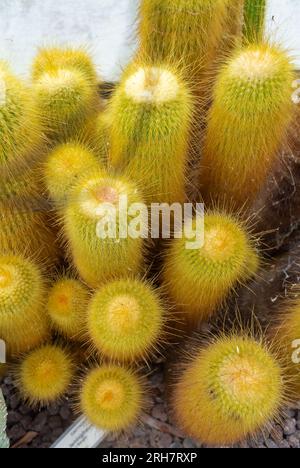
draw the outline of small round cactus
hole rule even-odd
[[[32,94],[25,84],[14,76],[6,64],[0,61],[0,161],[1,177],[7,174],[10,175],[23,170],[37,157],[37,150],[40,146],[43,140],[43,136],[38,112],[33,100]]]
[[[84,334],[86,331],[87,309],[89,300],[89,290],[78,280],[68,277],[62,277],[54,283],[49,292],[46,308],[50,318],[53,328],[67,338],[73,340],[82,341]]]
[[[88,333],[94,347],[104,356],[120,362],[137,362],[148,358],[154,354],[164,333],[164,324],[166,317],[166,313],[163,307],[159,296],[152,286],[142,281],[128,279],[108,284],[98,290],[90,303],[88,311]]]
[[[251,205],[264,185],[267,177],[278,161],[278,151],[286,135],[287,130],[292,118],[294,106],[291,97],[291,85],[295,77],[293,66],[290,59],[285,52],[276,47],[265,44],[257,45],[253,44],[237,51],[228,61],[221,71],[214,90],[214,100],[208,118],[208,125],[203,154],[200,182],[203,197],[207,205],[219,203],[224,206],[238,210]]]
[[[172,241],[166,260],[163,274],[166,287],[170,295],[184,312],[187,322],[193,325],[209,318],[223,302],[234,287],[239,283],[244,282],[256,273],[259,265],[259,260],[246,227],[236,218],[224,213],[213,212],[207,214],[204,219],[204,244],[199,247],[191,249],[187,248],[187,236]],[[191,232],[197,233],[197,228],[194,219],[191,223]]]
[[[96,87],[90,83],[82,72],[76,69],[60,68],[44,72],[34,83],[34,93],[36,102],[41,116],[41,120],[46,133],[59,140],[74,136],[80,127],[86,120],[96,109]]]
[[[62,208],[65,204],[69,194],[73,187],[77,184],[79,179],[85,176],[91,171],[95,172],[101,166],[96,157],[88,148],[81,144],[70,142],[58,146],[49,155],[45,165],[44,172],[47,189],[52,199],[58,208]]]
[[[187,151],[193,107],[189,90],[177,71],[168,66],[151,67],[138,62],[129,67],[113,97],[109,109],[111,125],[110,129],[111,137],[111,144],[110,161],[113,167],[120,170],[124,170],[127,175],[141,184],[147,203],[162,203],[185,202],[185,174],[187,163]]]
[[[27,356],[23,357],[16,369],[16,382],[20,392],[24,400],[28,401],[31,406],[46,406],[58,400],[66,394],[72,382],[74,374],[74,364],[69,354],[62,348],[56,345],[47,345],[30,352]]]
[[[35,59],[32,69],[32,77],[34,81],[37,80],[45,73],[64,68],[77,70],[81,72],[88,78],[91,83],[97,83],[97,75],[94,64],[90,55],[82,48],[74,49],[76,48],[64,48],[54,47],[52,48],[41,48]]]
[[[177,422],[188,435],[204,443],[215,445],[231,445],[254,435],[279,416],[282,405],[284,404],[287,390],[284,377],[284,371],[280,363],[264,342],[245,335],[234,335],[215,338],[213,342],[204,347],[196,346],[193,350],[189,349],[189,357],[177,375],[171,402]]]
[[[80,393],[80,408],[85,417],[95,426],[104,430],[111,431],[121,431],[129,428],[137,423],[144,406],[144,399],[145,389],[142,381],[137,374],[130,370],[119,366],[108,365],[91,370],[85,378]]]
[[[43,304],[45,292],[44,280],[38,267],[32,262],[20,256],[0,256],[0,337],[5,341],[8,355],[25,352],[43,343],[48,337],[49,332],[48,321],[44,309]]]
[[[144,242],[141,236],[122,235],[122,230],[126,229],[135,215],[132,216],[127,208],[136,203],[142,203],[143,201],[136,186],[124,178],[118,178],[97,173],[85,178],[78,183],[72,192],[64,214],[64,226],[65,236],[68,243],[73,263],[84,281],[93,288],[101,286],[104,282],[140,273],[143,263],[143,250]],[[142,215],[142,225],[146,224],[148,220]],[[122,197],[126,197],[126,205],[122,203]]]

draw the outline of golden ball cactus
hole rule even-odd
[[[107,358],[121,362],[133,362],[146,361],[154,355],[160,341],[164,337],[167,314],[162,304],[161,298],[151,285],[139,280],[127,279],[109,283],[98,290],[92,299],[88,311],[87,329],[89,337],[94,348]]]
[[[22,358],[16,369],[16,382],[22,397],[32,406],[46,406],[62,398],[68,392],[74,376],[74,364],[69,353],[62,348],[56,345],[46,345],[33,351],[26,356]]]
[[[245,439],[249,436],[253,436],[271,422],[278,417],[285,401],[287,389],[284,377],[284,371],[276,357],[264,342],[247,336],[233,335],[214,338],[207,346],[190,349],[188,358],[177,375],[171,402],[175,417],[181,428],[190,436],[204,443],[217,446],[222,445],[232,445]]]
[[[243,283],[257,272],[259,264],[259,259],[245,225],[231,215],[220,212],[212,212],[205,215],[204,222],[204,244],[200,243],[194,248],[187,248],[187,239],[186,235],[179,239],[174,239],[171,243],[166,258],[163,274],[164,282],[171,297],[180,309],[184,311],[187,322],[193,325],[210,318],[222,304],[228,295],[239,283]],[[191,232],[198,236],[196,221],[192,219],[189,223]]]
[[[137,374],[131,370],[118,366],[106,365],[101,367],[94,369],[88,373],[83,382],[80,392],[80,408],[85,417],[96,427],[109,431],[122,431],[127,429],[136,424],[144,407],[145,395],[145,390],[143,382]]]

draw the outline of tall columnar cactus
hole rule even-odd
[[[156,203],[163,202],[169,203],[178,202],[183,202],[185,198],[185,174],[189,133],[192,114],[192,105],[190,93],[180,74],[172,68],[167,66],[149,66],[138,62],[131,66],[124,76],[112,99],[109,110],[111,123],[111,149],[110,160],[113,167],[125,171],[127,175],[140,183],[147,201]]]
[[[53,328],[64,336],[69,339],[82,341],[84,335],[86,331],[87,310],[89,299],[89,291],[80,281],[66,276],[59,279],[55,282],[50,290],[46,307],[46,309],[49,315]]]
[[[61,68],[57,70],[52,70],[43,74],[34,84],[34,89],[35,99],[41,115],[41,120],[46,133],[52,137],[59,140],[75,135],[79,128],[96,108],[96,88],[91,85],[82,72],[73,69]]]
[[[41,144],[43,139],[39,116],[33,98],[31,91],[27,88],[25,84],[14,76],[6,64],[0,61],[0,165],[1,177],[6,177],[21,173],[28,165],[32,166],[33,162],[38,155],[37,151]]]
[[[220,55],[224,54],[227,58],[234,48],[239,46],[241,44],[243,35],[244,15],[244,6],[245,0],[232,0],[228,2],[226,20],[224,28],[224,33],[221,42]]]
[[[55,402],[66,394],[72,382],[74,374],[74,364],[72,358],[66,350],[56,345],[46,345],[32,351],[20,361],[15,371],[16,379],[16,383],[23,399],[27,401],[32,406],[44,406]]]
[[[284,369],[276,357],[264,342],[247,336],[234,335],[216,338],[209,344],[204,347],[189,348],[189,356],[181,367],[176,364],[176,380],[171,402],[174,413],[179,425],[190,436],[202,442],[214,445],[233,444],[245,439],[249,436],[253,436],[279,415],[288,390],[284,377]]]
[[[139,28],[140,42],[140,54],[145,57],[149,57],[153,64],[161,62],[178,63],[184,68],[187,77],[195,84],[194,80],[201,74],[214,59],[223,34],[223,29],[226,19],[227,7],[230,0],[142,0],[140,10],[140,24]]]
[[[257,272],[259,260],[246,227],[231,215],[215,212],[205,215],[204,224],[204,243],[192,249],[187,247],[187,237],[173,240],[167,254],[163,275],[166,287],[171,297],[185,313],[186,320],[188,324],[194,325],[211,317],[222,304],[229,294],[239,283],[243,283]],[[194,219],[187,228],[187,232],[197,234],[197,226]]]
[[[90,303],[88,313],[88,333],[94,347],[104,356],[119,362],[137,362],[146,360],[154,355],[165,332],[166,313],[157,292],[148,284],[138,280],[127,279],[107,284],[98,290]]]
[[[147,216],[142,214],[139,220],[141,229],[139,234],[139,228],[130,235],[130,231],[126,232],[132,222],[135,223],[137,214],[130,211],[135,203],[143,203],[142,199],[136,185],[124,178],[118,178],[97,173],[80,181],[72,191],[64,215],[64,230],[73,262],[84,281],[91,287],[99,287],[105,282],[122,277],[139,273],[143,265],[143,240],[142,236],[148,223]]]
[[[75,136],[86,121],[97,109],[98,104],[97,89],[97,75],[91,59],[83,50],[67,49],[55,49],[42,49],[36,58],[33,67],[33,85],[35,100],[41,115],[41,120],[45,130],[53,139],[62,140],[70,136]]]
[[[8,439],[6,435],[6,428],[7,414],[7,410],[5,402],[3,396],[1,388],[0,391],[0,449],[10,448],[9,447],[9,443]]]
[[[39,345],[48,338],[49,324],[44,309],[45,284],[39,269],[34,263],[20,256],[0,256],[0,337],[5,341],[8,355],[25,352]]]
[[[82,144],[70,142],[58,146],[50,153],[45,164],[44,171],[46,186],[52,200],[54,201],[57,208],[62,209],[65,205],[72,187],[77,184],[79,179],[83,177],[86,177],[89,172],[95,172],[101,165],[95,154]]]
[[[223,68],[220,74],[214,90],[214,101],[208,117],[208,125],[203,154],[200,184],[202,188],[202,193],[207,204],[218,202],[230,208],[239,209],[252,203],[263,186],[267,177],[277,161],[279,148],[286,135],[287,129],[292,118],[294,107],[291,97],[291,86],[295,76],[291,61],[284,51],[276,47],[265,44],[263,45],[250,45],[238,51],[234,55]]]
[[[50,268],[54,267],[59,257],[58,248],[55,237],[55,233],[50,229],[49,207],[42,198],[31,198],[25,199],[19,200],[13,199],[8,201],[0,200],[0,238],[1,252],[25,255],[35,259]]]
[[[110,365],[107,365],[94,369],[88,373],[83,382],[79,397],[81,410],[85,417],[95,426],[108,431],[122,431],[128,429],[137,423],[145,404],[145,389],[143,380],[133,371],[119,366]]]
[[[244,34],[245,42],[258,42],[262,41],[264,37],[265,27],[266,1],[267,0],[245,0],[244,13]]]

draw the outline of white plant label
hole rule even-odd
[[[93,426],[83,417],[81,417],[53,444],[51,448],[60,449],[76,449],[97,448],[99,445],[105,438],[107,434],[106,432],[98,429]]]

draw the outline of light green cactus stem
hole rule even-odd
[[[6,435],[6,430],[7,410],[6,405],[3,396],[1,388],[0,390],[0,449],[5,448],[9,448],[9,443],[8,439]]]
[[[244,34],[245,42],[254,42],[263,40],[265,29],[265,21],[266,7],[267,3],[266,0],[245,0],[244,19]]]

